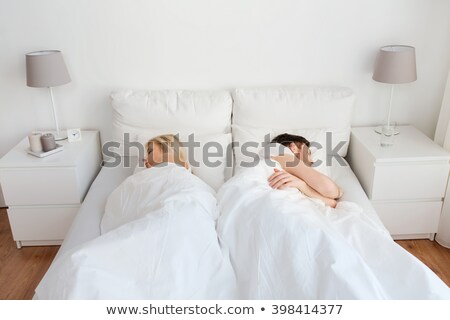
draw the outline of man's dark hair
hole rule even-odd
[[[308,147],[310,146],[310,142],[308,140],[301,136],[289,134],[288,133],[284,133],[279,135],[272,139],[271,143],[278,143],[283,145],[287,147],[289,147],[290,143],[295,143],[299,148],[303,144],[304,144]]]

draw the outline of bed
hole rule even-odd
[[[103,167],[91,187],[59,251],[55,261],[66,254],[87,243],[98,238],[101,234],[100,226],[109,194],[136,172],[143,155],[138,148],[130,148],[129,141],[143,144],[149,138],[157,135],[169,133],[179,133],[182,141],[187,141],[192,133],[201,146],[192,152],[194,159],[201,164],[193,167],[193,172],[217,192],[232,175],[232,171],[236,177],[243,169],[241,165],[248,153],[244,153],[235,145],[232,153],[228,152],[215,157],[221,161],[219,166],[212,167],[202,164],[203,151],[212,143],[229,152],[231,141],[243,144],[253,141],[262,142],[279,133],[288,132],[305,136],[319,145],[315,152],[315,158],[323,160],[324,165],[319,169],[337,182],[344,190],[342,201],[355,203],[361,208],[364,216],[392,241],[354,174],[345,159],[347,152],[355,97],[351,89],[339,87],[318,87],[304,86],[300,87],[237,89],[231,93],[227,91],[203,92],[177,91],[119,91],[112,94],[113,118],[113,140],[121,144],[114,154],[120,158],[130,160],[130,166]],[[421,273],[425,272],[425,288],[436,286],[436,295],[426,295],[421,298],[438,298],[446,295],[448,288],[428,269],[423,265],[418,265]],[[307,296],[301,296],[277,294],[271,295],[242,293],[242,290],[234,297],[248,299],[312,298]],[[375,296],[367,295],[343,296],[323,294],[311,297],[315,298],[391,298],[383,295]],[[233,240],[224,238],[219,232],[222,247],[226,248],[233,245]],[[239,276],[231,249],[231,261],[239,282]],[[258,147],[253,146],[247,150],[257,152]],[[45,276],[51,276],[53,271],[51,267]],[[416,259],[409,255],[407,259]],[[40,298],[39,293],[34,298]],[[333,139],[327,144],[330,137]]]
[[[108,197],[113,190],[129,176],[133,174],[135,167],[138,162],[137,157],[130,157],[131,167],[125,167],[122,166],[113,168],[103,167],[100,171],[97,177],[91,186],[77,215],[74,220],[60,249],[57,256],[68,250],[73,248],[100,235],[100,222],[104,212],[104,208]],[[349,166],[340,166],[336,165],[331,168],[331,177],[346,191],[342,199],[346,201],[351,201],[359,204],[372,219],[381,225],[383,225],[368,199],[355,175]]]

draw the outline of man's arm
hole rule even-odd
[[[275,173],[270,176],[268,180],[271,187],[277,189],[282,189],[290,187],[296,188],[309,197],[319,199],[323,201],[327,205],[331,207],[336,207],[337,201],[334,199],[329,198],[322,195],[312,188],[303,180],[287,172],[278,170],[279,169],[274,169]]]
[[[299,178],[305,182],[312,188],[326,198],[337,199],[342,196],[342,191],[333,180],[319,172],[313,168],[308,166],[302,161],[297,158],[293,155],[281,155],[272,157],[275,161],[279,162],[285,171]]]

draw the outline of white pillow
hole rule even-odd
[[[330,175],[330,167],[335,160],[332,154],[327,154],[327,139],[331,137],[334,141],[330,141],[328,148],[331,152],[330,146],[335,147],[339,141],[345,141],[341,149],[346,149],[348,142],[348,130],[344,129],[342,130],[322,128],[318,129],[299,129],[287,130],[267,128],[257,128],[246,126],[232,125],[234,141],[239,145],[235,145],[234,149],[236,164],[236,171],[253,161],[253,155],[258,155],[261,148],[279,134],[286,133],[302,136],[311,142],[311,150],[313,161],[317,162],[315,168],[319,171],[328,176]],[[334,157],[340,157],[339,152]]]
[[[117,154],[133,156],[137,154],[137,148],[130,148],[123,141],[135,142],[143,135],[152,137],[164,134],[177,133],[189,134],[193,132],[200,135],[214,135],[231,133],[231,123],[232,101],[230,91],[176,91],[172,90],[158,91],[142,91],[120,90],[111,93],[111,102],[113,114],[113,128],[112,139],[121,145],[113,149]]]
[[[170,128],[176,128],[178,132],[190,132],[194,131],[200,134],[207,134],[226,133],[230,132],[232,101],[229,91],[186,91],[182,90],[176,91],[172,90],[158,91],[143,91],[121,90],[111,93],[111,102],[113,109],[113,121],[114,129],[119,135],[123,132],[135,132],[142,129],[152,129],[158,131],[164,131]]]
[[[179,136],[180,140],[185,147],[192,170],[193,173],[204,181],[217,191],[225,181],[225,177],[226,169],[232,167],[231,134],[227,134],[211,135],[198,135],[192,134],[191,140],[188,140],[190,136],[184,134]],[[145,146],[147,141],[155,136],[140,135],[139,138],[139,142]],[[136,173],[144,169],[143,159],[140,159],[134,171]],[[187,141],[194,141],[198,146],[188,147]]]
[[[111,102],[113,109],[113,131],[112,138],[116,144],[110,151],[120,155],[131,156],[138,156],[143,169],[142,159],[147,155],[143,147],[148,140],[159,135],[180,133],[186,138],[188,134],[195,133],[198,141],[205,144],[209,141],[217,141],[221,145],[231,141],[231,123],[232,101],[230,92],[224,90],[220,91],[205,91],[165,90],[159,91],[151,90],[143,91],[122,90],[111,93]],[[222,184],[229,170],[222,171],[226,165],[225,160],[223,165],[213,169],[202,164],[199,168],[192,168],[195,173],[216,189]],[[198,155],[199,150],[194,150],[195,157],[201,159],[202,157]],[[137,141],[140,145],[136,148]],[[135,145],[130,147],[131,143]]]
[[[231,150],[232,137],[231,133],[209,137],[201,137],[197,139],[200,144],[200,146],[194,149],[193,159],[198,163],[197,165],[191,164],[193,173],[206,182],[217,191],[226,180],[225,174],[227,169],[232,167],[232,148]]]
[[[243,128],[263,128],[276,131],[277,134],[285,132],[290,133],[301,132],[305,129],[312,130],[323,128],[333,133],[333,146],[337,146],[339,141],[345,141],[344,146],[337,151],[341,157],[346,156],[347,148],[350,135],[350,130],[355,96],[352,90],[344,87],[326,86],[295,86],[293,87],[239,88],[233,91],[233,127],[237,125]],[[236,142],[236,135],[232,137]]]

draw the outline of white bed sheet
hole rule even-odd
[[[91,186],[77,215],[58,253],[58,255],[80,244],[100,236],[100,224],[104,211],[106,201],[111,192],[117,187],[129,176],[133,173],[138,158],[130,157],[130,166],[126,167],[122,165],[114,168],[103,167],[95,180]],[[344,192],[342,200],[354,202],[361,206],[372,220],[381,225],[383,225],[361,186],[357,178],[349,166],[344,166],[334,163],[331,169],[331,178],[336,181],[339,186],[343,188]]]
[[[363,212],[367,214],[369,218],[384,228],[384,226],[358,180],[347,161],[345,161],[346,166],[334,163],[330,171],[331,172],[330,177],[343,189],[344,193],[340,200],[344,201],[348,201],[353,202],[357,204],[363,208]]]

